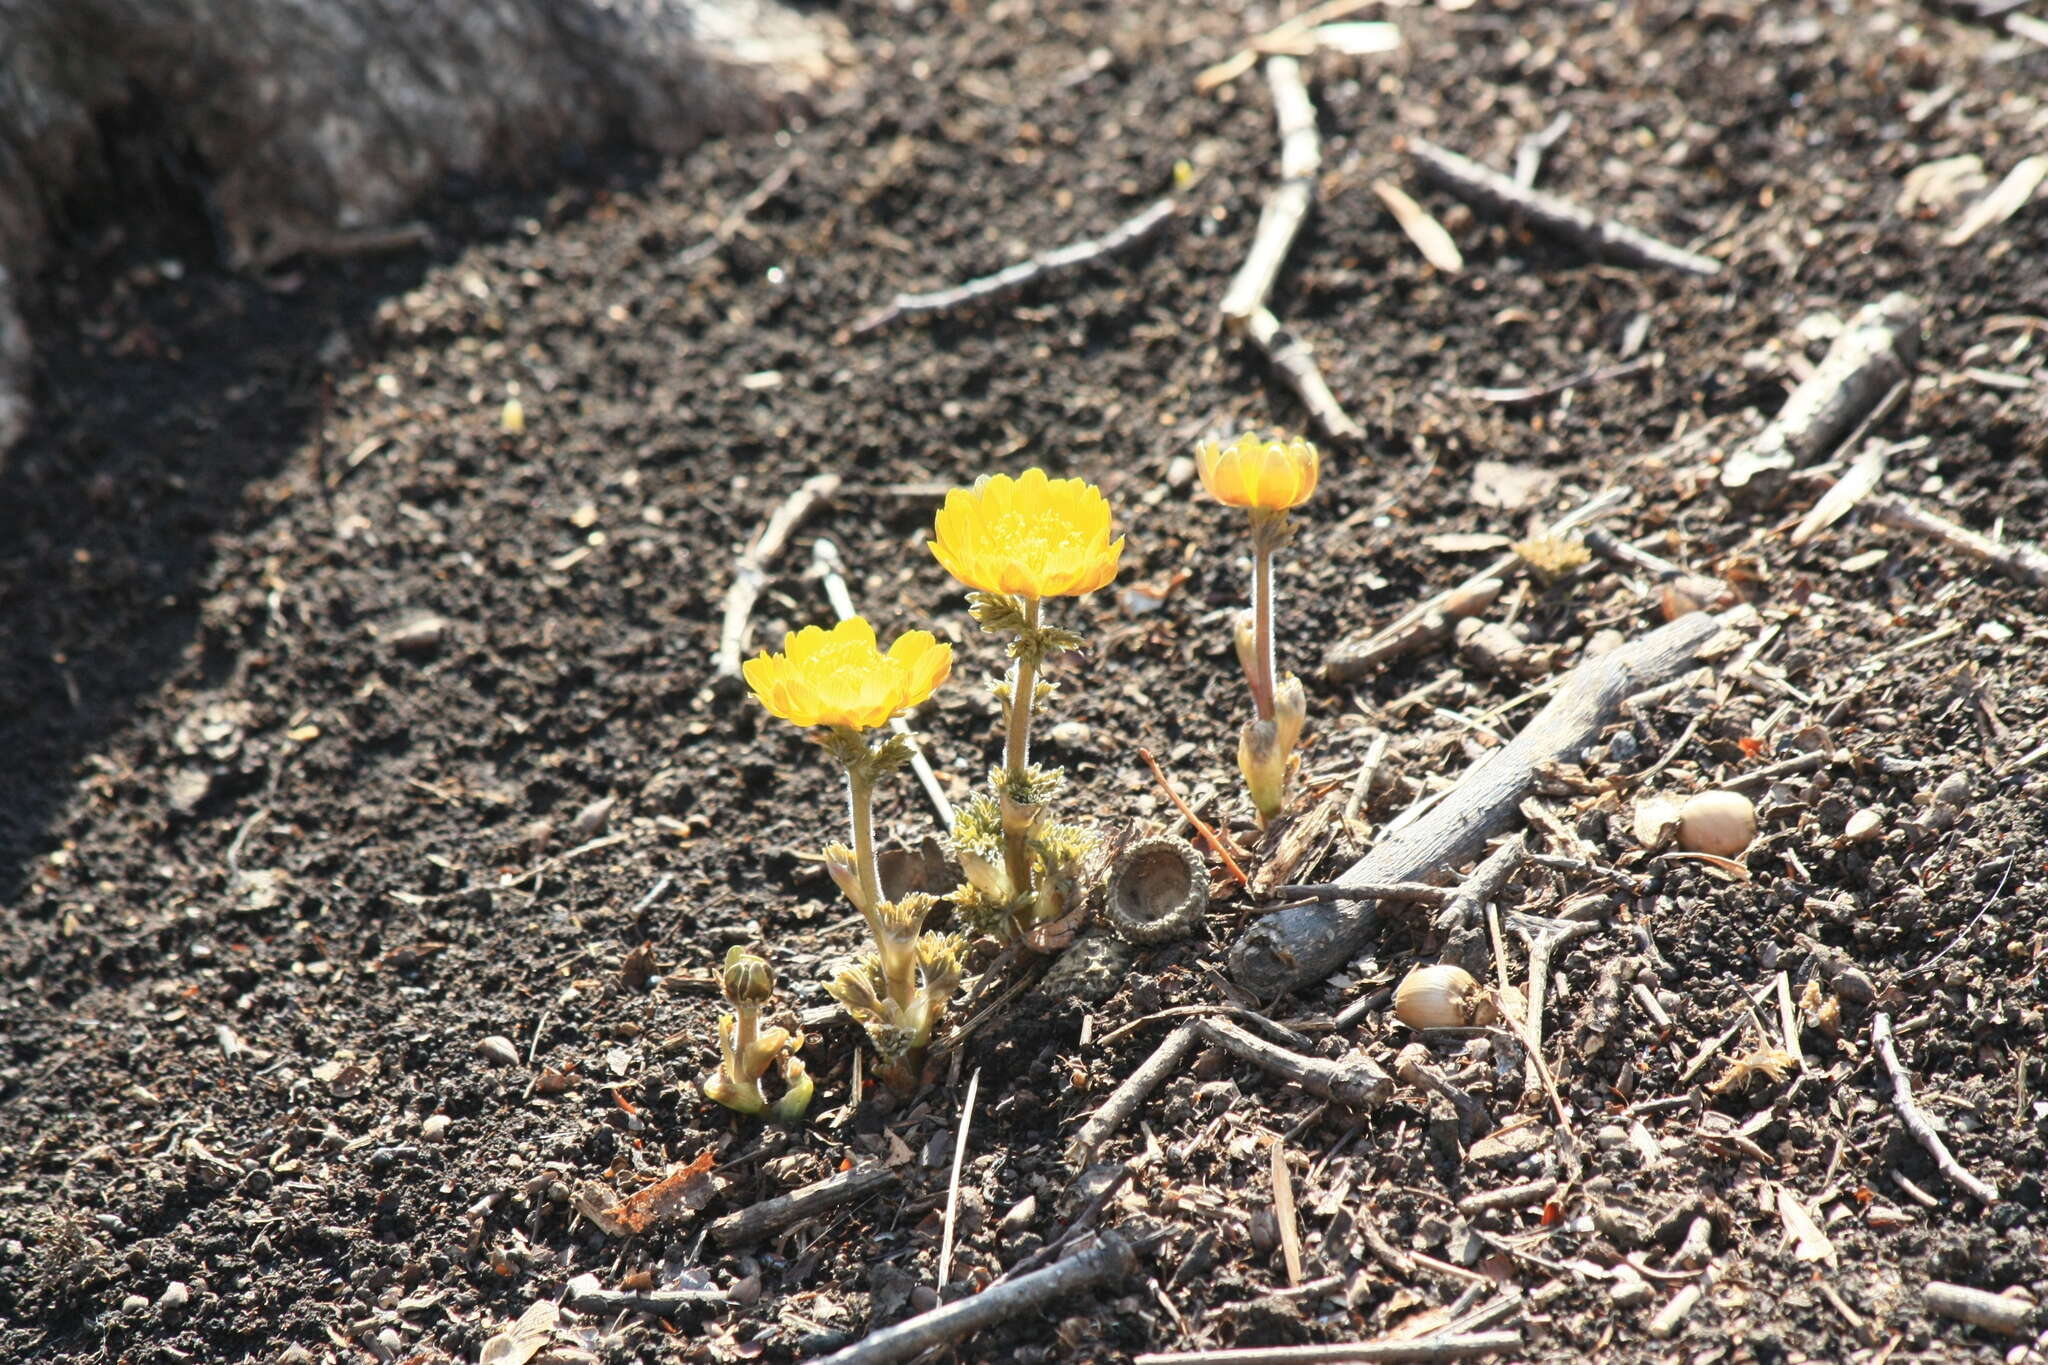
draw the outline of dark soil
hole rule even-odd
[[[700,1100],[717,1008],[708,966],[732,942],[765,944],[790,1005],[820,1007],[825,966],[859,941],[814,852],[844,834],[835,774],[811,744],[708,676],[734,555],[808,474],[846,480],[779,558],[752,639],[829,617],[809,543],[829,534],[883,634],[924,626],[959,642],[957,677],[916,722],[956,799],[995,755],[995,649],[922,547],[939,487],[1035,463],[1100,482],[1130,536],[1120,584],[1059,613],[1095,645],[1063,660],[1044,753],[1069,769],[1068,813],[1161,826],[1172,814],[1137,754],[1143,746],[1263,864],[1230,757],[1246,702],[1227,627],[1244,593],[1245,531],[1175,465],[1201,436],[1307,420],[1258,355],[1218,336],[1213,309],[1248,241],[1278,156],[1263,79],[1197,96],[1191,78],[1277,15],[1144,2],[863,9],[866,89],[807,129],[609,172],[546,199],[472,197],[443,210],[445,253],[237,279],[128,225],[42,282],[43,424],[0,474],[0,963],[0,1356],[12,1361],[473,1360],[491,1334],[586,1271],[607,1288],[711,1284],[730,1300],[668,1317],[565,1314],[555,1359],[799,1359],[929,1305],[966,1079],[979,1070],[947,1297],[978,1289],[1064,1232],[1104,1176],[1065,1165],[1063,1142],[1172,1025],[1094,1041],[1162,1007],[1226,1000],[1220,970],[1248,899],[1220,892],[1204,940],[1144,950],[1104,1002],[1027,997],[982,1023],[915,1097],[848,1097],[853,1034],[827,1024],[805,1052],[820,1088],[808,1126],[766,1130]],[[1466,1038],[1428,1044],[1510,1135],[1475,1147],[1441,1102],[1409,1088],[1369,1114],[1321,1103],[1221,1054],[1198,1054],[1096,1158],[1140,1165],[1100,1220],[1142,1245],[1136,1275],[962,1342],[960,1360],[1116,1360],[1144,1350],[1346,1341],[1439,1326],[1473,1274],[1527,1294],[1513,1317],[1532,1359],[1999,1359],[2017,1343],[1924,1311],[1929,1279],[2045,1297],[2048,615],[2040,591],[1857,513],[1800,549],[1784,534],[1826,480],[1768,510],[1728,505],[1712,476],[1860,305],[1902,288],[1928,305],[1920,379],[1876,437],[1899,443],[1885,485],[1976,529],[2038,539],[2048,516],[2048,203],[1948,248],[1941,238],[1978,193],[1901,214],[1901,180],[1929,160],[1976,153],[1993,183],[2048,136],[2048,51],[1926,5],[1673,4],[1396,9],[1404,54],[1310,61],[1326,152],[1318,207],[1274,297],[1369,434],[1329,458],[1282,574],[1282,653],[1309,681],[1311,798],[1340,810],[1375,735],[1391,741],[1363,807],[1289,873],[1316,880],[1534,714],[1533,686],[1435,648],[1344,688],[1313,676],[1321,649],[1460,580],[1510,537],[1614,484],[1636,495],[1608,529],[1744,592],[1762,652],[1728,654],[1546,784],[1532,843],[1651,879],[1557,963],[1545,1048],[1569,1121]],[[1407,174],[1399,137],[1415,131],[1497,166],[1561,111],[1574,122],[1544,161],[1544,185],[1728,263],[1711,282],[1622,270],[1470,212]],[[952,284],[1117,223],[1171,187],[1177,159],[1193,168],[1185,215],[1150,245],[980,311],[848,338],[843,329],[894,291]],[[1819,749],[1816,767],[1755,788],[1764,822],[1743,876],[1640,849],[1628,814],[1639,789],[1686,793]],[[1495,611],[1559,669],[1664,619],[1659,585],[1602,563],[1554,589],[1518,581]],[[1327,987],[1255,1006],[1334,1055],[1412,1042],[1380,1002],[1335,1033],[1330,1020],[1436,951],[1422,917],[1392,917],[1374,948]],[[1815,943],[1861,968],[1957,1158],[2002,1194],[1988,1209],[1945,1178],[1892,1114],[1864,1000],[1837,998]],[[749,1248],[721,1248],[709,1220],[870,1160],[896,1170],[897,1187]],[[1774,999],[1691,1076],[1686,1064],[1782,972],[1832,1020],[1803,1029],[1805,1070],[1708,1091],[1730,1062],[1779,1037]],[[716,1197],[638,1238],[609,1238],[576,1208],[587,1181],[627,1194],[709,1149]],[[1453,279],[1424,266],[1370,188],[1406,182],[1468,253]],[[1607,1034],[1579,1030],[1602,968],[1640,969],[1671,1027],[1627,1001]],[[1274,1139],[1286,1147],[1309,1291],[1288,1288],[1270,1175]],[[1516,406],[1471,396],[1613,366],[1637,342],[1656,367]],[[1530,867],[1501,906],[1543,913],[1608,882]],[[1470,1194],[1575,1170],[1547,1205],[1461,1216]],[[913,845],[936,829],[908,776],[883,795],[890,833]],[[789,161],[789,178],[701,260],[686,254]],[[1704,1297],[1665,1339],[1648,1322],[1704,1270]],[[1482,460],[1552,482],[1507,508]],[[1787,1237],[1787,1197],[1825,1229],[1829,1253]],[[1712,1227],[1706,1266],[1676,1260],[1695,1215]],[[1841,837],[1863,809],[1882,821],[1868,843]],[[515,383],[527,430],[499,430]],[[649,943],[657,973],[621,971]]]

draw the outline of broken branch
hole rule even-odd
[[[1504,215],[1519,215],[1536,227],[1575,244],[1596,259],[1637,266],[1675,270],[1699,276],[1714,276],[1723,269],[1719,262],[1672,245],[1637,230],[1600,217],[1578,205],[1546,192],[1522,185],[1474,161],[1422,139],[1410,137],[1408,149],[1427,177],[1472,205]]]
[[[1487,839],[1511,821],[1543,764],[1564,759],[1591,744],[1625,699],[1684,671],[1722,627],[1722,618],[1696,611],[1574,669],[1541,713],[1507,744],[1489,753],[1427,814],[1386,837],[1336,880],[1343,886],[1434,877],[1476,855]],[[1252,924],[1231,951],[1231,972],[1238,982],[1263,997],[1322,980],[1349,960],[1373,932],[1375,903],[1323,901],[1279,911]]]
[[[839,488],[840,476],[823,472],[805,481],[776,508],[753,543],[739,556],[732,582],[728,590],[718,647],[714,657],[714,681],[739,677],[751,612],[767,580],[766,567],[781,550],[795,529],[822,502],[829,499]]]
[[[1914,1101],[1909,1077],[1896,1052],[1891,1018],[1885,1011],[1876,1011],[1871,1018],[1871,1039],[1891,1080],[1893,1107],[1905,1128],[1931,1156],[1943,1174],[1985,1204],[1998,1203],[1999,1193],[1994,1186],[1970,1174],[1953,1155],[1926,1114]]]
[[[1339,1062],[1300,1054],[1267,1042],[1230,1023],[1215,1019],[1203,1019],[1193,1025],[1205,1040],[1235,1056],[1298,1085],[1310,1093],[1355,1108],[1370,1108],[1382,1102],[1392,1091],[1393,1081],[1377,1064],[1360,1054]]]
[[[887,304],[864,316],[848,330],[855,337],[873,331],[901,316],[958,309],[1020,289],[1046,275],[1058,274],[1117,254],[1146,240],[1176,215],[1176,201],[1170,197],[1159,200],[1097,238],[1083,240],[1040,253],[1005,269],[947,289],[924,293],[899,293]]]
[[[1313,200],[1315,178],[1321,163],[1320,141],[1316,128],[1316,112],[1303,78],[1300,59],[1275,55],[1264,62],[1281,138],[1281,180],[1264,205],[1251,247],[1219,306],[1227,326],[1245,328],[1255,312],[1264,308],[1274,282]]]

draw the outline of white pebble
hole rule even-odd
[[[1876,809],[1864,808],[1851,815],[1845,825],[1843,833],[1844,840],[1849,843],[1862,843],[1879,837],[1883,829],[1883,816]]]
[[[168,1283],[158,1301],[158,1306],[165,1309],[183,1308],[190,1300],[190,1289],[185,1283],[173,1280]]]
[[[516,1046],[507,1038],[501,1035],[490,1035],[479,1042],[476,1049],[486,1060],[498,1065],[508,1066],[517,1064],[520,1060]]]
[[[1732,859],[1740,856],[1754,839],[1757,826],[1755,807],[1749,799],[1736,792],[1718,790],[1696,793],[1681,806],[1678,838],[1680,845],[1687,850]]]
[[[423,1121],[420,1127],[420,1136],[423,1142],[437,1143],[443,1140],[452,1121],[449,1115],[437,1113],[430,1116]]]

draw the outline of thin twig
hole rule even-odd
[[[941,1293],[949,1281],[957,1215],[960,1180],[981,1070],[978,1066],[971,1076],[962,1104],[960,1125],[955,1140],[949,1188],[944,1219],[936,1285]]]
[[[1998,542],[1944,518],[1904,498],[1889,495],[1870,504],[1881,524],[1929,536],[1943,545],[2035,586],[2048,586],[2048,552],[2022,542]]]
[[[835,542],[821,535],[813,544],[813,557],[829,600],[841,621],[858,615],[843,575],[843,562]],[[942,828],[950,830],[954,822],[954,811],[929,762],[905,718],[898,716],[890,720],[891,729],[908,742],[911,754],[911,767],[939,817]]]
[[[1340,1062],[1296,1053],[1263,1040],[1230,1023],[1215,1019],[1202,1019],[1195,1026],[1206,1041],[1298,1085],[1309,1093],[1360,1109],[1375,1107],[1393,1090],[1393,1080],[1373,1061],[1359,1053]]]
[[[426,896],[402,891],[392,891],[393,897],[414,908],[448,903],[482,893],[494,893],[517,888],[523,883],[543,875],[584,855],[629,841],[631,836],[621,833],[593,840],[546,859],[524,872],[506,877],[495,883],[473,883],[458,890]]]
[[[1893,1107],[1905,1128],[1931,1156],[1942,1173],[1985,1204],[1998,1203],[1999,1195],[1995,1186],[1972,1175],[1956,1159],[1924,1111],[1914,1101],[1909,1077],[1896,1052],[1892,1022],[1886,1011],[1876,1011],[1871,1018],[1871,1038],[1891,1080]]]
[[[1326,680],[1337,683],[1354,679],[1389,657],[1387,642],[1399,640],[1432,616],[1442,614],[1446,603],[1470,597],[1483,583],[1499,583],[1520,560],[1511,552],[1476,572],[1457,585],[1414,606],[1362,642],[1340,642],[1325,653],[1324,670]],[[1629,490],[1611,487],[1550,524],[1543,534],[1548,537],[1561,536],[1599,517],[1627,500]],[[1474,607],[1473,611],[1483,610],[1494,598],[1487,596],[1484,604]],[[1450,628],[1447,624],[1443,635],[1447,639]]]
[[[1270,1173],[1275,1217],[1279,1227],[1285,1269],[1290,1287],[1299,1287],[1302,1280],[1301,1245],[1292,1185],[1287,1163],[1285,1140],[1276,1138],[1271,1147]]]
[[[1328,386],[1316,362],[1313,349],[1300,335],[1287,330],[1270,310],[1261,305],[1243,320],[1247,338],[1264,352],[1273,368],[1286,380],[1322,431],[1332,439],[1356,439],[1365,432],[1345,411]]]
[[[1226,324],[1234,329],[1248,326],[1254,313],[1264,308],[1273,285],[1312,202],[1321,155],[1315,108],[1303,78],[1301,60],[1290,56],[1271,56],[1264,63],[1281,139],[1280,181],[1266,201],[1250,249],[1218,307]]]
[[[1171,1019],[1217,1016],[1229,1017],[1271,1034],[1284,1045],[1303,1051],[1314,1045],[1309,1037],[1248,1009],[1221,1003],[1205,1003],[1192,1005],[1169,1007],[1124,1023],[1095,1041],[1097,1048],[1105,1047],[1151,1024]]]
[[[1763,430],[1727,458],[1718,482],[1730,496],[1777,497],[1793,470],[1822,458],[1882,405],[1900,382],[1911,379],[1919,347],[1922,308],[1917,298],[1895,292],[1856,312],[1810,375],[1797,386]]]
[[[1246,890],[1251,889],[1249,880],[1214,830],[1199,818],[1181,799],[1148,749],[1140,748],[1138,752],[1173,805],[1218,856],[1236,881]]]
[[[1033,1313],[1053,1301],[1127,1276],[1137,1264],[1134,1250],[1121,1239],[1106,1233],[1096,1246],[1042,1270],[994,1285],[980,1293],[936,1308],[876,1332],[857,1343],[819,1361],[815,1365],[887,1365],[911,1359],[930,1349],[956,1343],[973,1333],[1003,1321]]]
[[[1540,171],[1543,156],[1570,130],[1573,120],[1570,112],[1560,112],[1543,128],[1522,138],[1517,145],[1514,161],[1513,182],[1525,189],[1533,187]]]
[[[741,656],[746,646],[750,615],[767,580],[766,568],[799,525],[820,503],[829,499],[839,488],[840,476],[830,472],[813,475],[783,500],[775,509],[752,544],[739,556],[726,598],[718,647],[713,659],[715,679],[738,678],[741,668]]]
[[[1308,898],[1350,900],[1374,899],[1417,904],[1432,908],[1448,904],[1457,893],[1451,888],[1416,882],[1402,882],[1371,885],[1332,883],[1286,884],[1272,888],[1273,899],[1294,900]]]
[[[1122,1126],[1153,1091],[1180,1066],[1197,1037],[1194,1025],[1183,1025],[1168,1035],[1147,1059],[1120,1085],[1085,1123],[1068,1144],[1067,1155],[1076,1165],[1084,1165],[1091,1161],[1097,1149]]]
[[[1716,276],[1722,269],[1721,263],[1654,238],[1648,234],[1601,217],[1561,197],[1521,185],[1476,162],[1419,138],[1409,137],[1409,151],[1429,178],[1477,207],[1505,215],[1519,215],[1533,225],[1578,246],[1594,258],[1645,267],[1669,269],[1700,276]]]
[[[745,224],[747,219],[783,188],[802,160],[801,154],[793,151],[752,190],[724,215],[710,235],[677,255],[677,265],[689,266],[709,257],[733,238]]]
[[[1337,1365],[1344,1362],[1434,1362],[1458,1360],[1521,1350],[1523,1343],[1519,1332],[1494,1332],[1426,1337],[1409,1340],[1344,1343],[1340,1344],[1237,1348],[1183,1352],[1144,1353],[1133,1357],[1133,1365]]]
[[[1044,276],[1061,273],[1115,255],[1146,240],[1176,216],[1177,201],[1170,197],[1158,200],[1100,236],[1044,251],[996,273],[952,287],[926,293],[897,293],[889,303],[865,315],[848,330],[854,337],[871,332],[902,316],[954,310],[1020,289]]]
[[[744,1245],[794,1226],[811,1217],[875,1193],[897,1181],[897,1173],[885,1167],[867,1166],[840,1172],[785,1195],[774,1197],[716,1220],[710,1227],[711,1236],[722,1246],[729,1248]]]

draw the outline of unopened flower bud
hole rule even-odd
[[[1278,738],[1283,758],[1297,747],[1305,723],[1307,704],[1304,688],[1297,676],[1290,673],[1283,676],[1275,689],[1274,704],[1274,716],[1278,729]]]
[[[772,972],[766,960],[742,946],[735,946],[728,951],[721,974],[721,985],[726,998],[736,1006],[764,1004],[773,997],[774,984]]]

